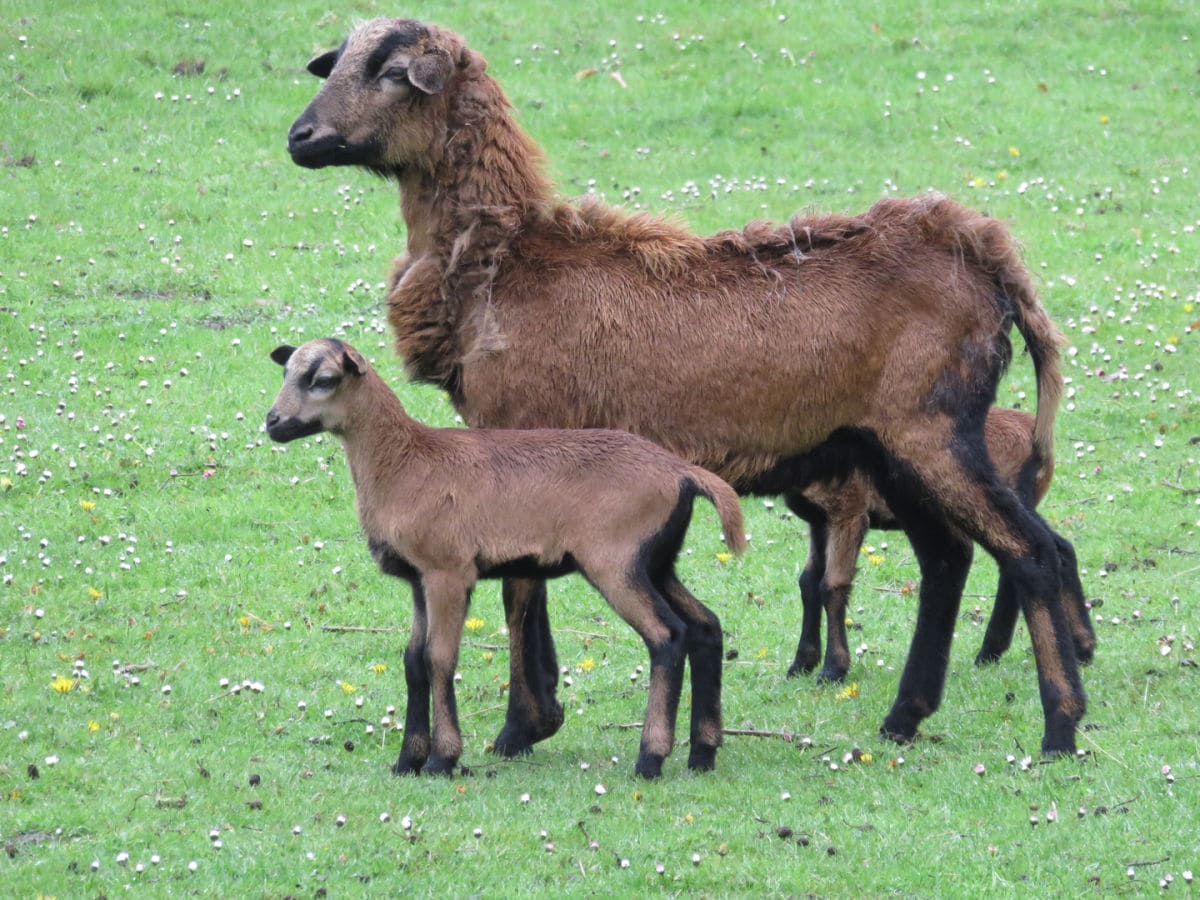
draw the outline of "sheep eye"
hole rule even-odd
[[[408,68],[405,66],[393,66],[384,71],[383,77],[397,82],[406,80],[408,73]]]
[[[333,388],[340,380],[338,376],[330,375],[324,375],[314,378],[311,385],[312,389],[319,390],[328,390]]]

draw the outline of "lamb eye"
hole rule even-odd
[[[340,379],[336,376],[330,375],[325,375],[314,378],[311,385],[314,390],[328,390],[334,388]]]

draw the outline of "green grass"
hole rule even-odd
[[[678,751],[657,784],[631,776],[646,688],[642,643],[578,580],[551,588],[568,723],[528,759],[504,762],[484,752],[502,723],[508,662],[497,586],[477,589],[458,687],[470,776],[441,781],[391,777],[400,734],[382,721],[405,702],[401,660],[410,608],[405,588],[377,573],[358,534],[341,450],[329,439],[276,448],[259,429],[280,377],[265,355],[278,343],[338,333],[372,356],[415,414],[436,425],[455,422],[444,395],[405,384],[382,318],[380,284],[403,239],[394,186],[354,170],[298,170],[285,155],[285,132],[318,86],[302,69],[312,53],[337,45],[356,18],[398,11],[366,0],[335,9],[305,0],[258,9],[206,0],[132,14],[98,4],[5,6],[0,16],[0,840],[0,879],[8,896],[209,893],[216,895],[634,893],[962,896],[1144,893],[1191,893],[1184,874],[1200,867],[1196,637],[1200,547],[1200,410],[1197,403],[1200,14],[1187,2],[741,4],[594,4],[591,12],[561,3],[419,4],[402,12],[460,29],[489,60],[564,191],[680,216],[704,232],[803,209],[861,210],[881,195],[941,190],[1010,223],[1071,346],[1069,399],[1058,420],[1058,477],[1041,510],[1076,545],[1100,635],[1079,759],[1040,763],[1041,712],[1025,630],[999,666],[972,666],[995,586],[995,566],[979,559],[968,585],[943,705],[911,748],[878,739],[912,632],[916,565],[901,534],[870,534],[852,604],[855,695],[784,675],[799,633],[798,569],[807,548],[804,527],[758,499],[745,501],[753,547],[743,563],[721,565],[716,517],[699,508],[682,575],[727,629],[726,726],[795,737],[729,736],[713,775],[690,776]],[[999,400],[1016,405],[1034,384],[1027,359],[1017,356]]]

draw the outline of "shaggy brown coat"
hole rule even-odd
[[[1044,750],[1071,753],[1085,700],[1061,603],[1055,536],[1002,481],[987,457],[982,426],[1012,352],[1007,333],[1015,323],[1031,355],[1039,386],[1033,450],[1040,466],[1051,465],[1053,423],[1062,388],[1055,329],[1040,304],[1006,227],[939,196],[881,200],[863,215],[798,216],[780,227],[761,222],[702,238],[671,222],[587,202],[577,207],[558,200],[542,172],[542,153],[519,127],[482,57],[452,31],[407,20],[376,19],[357,27],[342,46],[309,62],[309,71],[327,81],[289,132],[289,153],[302,166],[358,165],[398,182],[408,251],[397,262],[386,303],[398,348],[412,377],[443,386],[471,426],[615,428],[636,432],[727,479],[742,492],[794,496],[809,483],[860,468],[870,473],[913,542],[922,574],[921,602],[912,649],[882,733],[906,742],[940,703],[953,628],[974,540],[1012,577],[1033,638],[1045,719]],[[545,616],[544,584],[508,580],[503,591],[513,646],[509,716],[495,746],[501,753],[523,753],[562,724],[555,693],[557,670]]]
[[[867,528],[896,529],[902,527],[884,499],[863,473],[856,471],[841,480],[810,484],[792,504],[793,510],[810,523],[810,553],[800,581],[804,612],[801,636],[788,676],[811,671],[821,659],[820,640],[822,610],[828,625],[827,644],[818,682],[842,681],[850,666],[850,655],[846,632],[846,615],[860,550]],[[996,406],[989,413],[984,426],[988,452],[1002,479],[1020,495],[1030,509],[1035,508],[1047,492],[1053,474],[1051,468],[1037,465],[1033,452],[1034,417],[1026,412]],[[1063,539],[1059,545],[1064,611],[1068,617],[1078,659],[1084,663],[1093,657],[1096,641],[1071,545]],[[994,607],[976,663],[997,661],[1010,644],[1021,606],[1010,585],[1002,575]]]
[[[284,383],[265,421],[271,439],[283,442],[329,430],[343,443],[355,486],[359,518],[379,568],[412,584],[413,626],[404,661],[409,692],[404,737],[395,772],[451,773],[461,754],[453,681],[470,594],[477,580],[515,574],[545,577],[581,572],[645,641],[651,657],[649,697],[636,773],[657,778],[672,747],[686,653],[692,667],[691,769],[712,769],[721,739],[720,692],[722,637],[718,618],[681,585],[673,570],[697,495],[707,497],[717,509],[730,549],[740,554],[747,546],[737,493],[717,476],[681,460],[640,436],[608,430],[431,429],[408,417],[400,401],[356,350],[338,340],[324,339],[275,349],[271,357],[285,368]],[[430,736],[430,692],[434,722]]]

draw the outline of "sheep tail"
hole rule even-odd
[[[1020,259],[1011,239],[998,223],[992,223],[1003,238],[1003,244],[997,239],[987,243],[995,245],[993,277],[999,289],[1011,304],[1015,325],[1025,342],[1034,367],[1037,389],[1037,400],[1032,442],[1034,455],[1037,460],[1039,477],[1048,477],[1054,467],[1054,423],[1064,390],[1059,347],[1067,341],[1049,317],[1034,288],[1028,271]]]
[[[1048,477],[1053,470],[1054,456],[1054,424],[1064,389],[1059,349],[1067,341],[1050,319],[1038,297],[1029,273],[1021,258],[1018,245],[1007,228],[1000,221],[979,215],[944,198],[931,197],[927,208],[930,221],[952,233],[960,251],[967,260],[990,278],[1015,325],[1025,342],[1033,364],[1037,383],[1037,403],[1032,443],[1038,466],[1038,477]]]
[[[747,547],[743,516],[738,495],[730,485],[718,476],[702,468],[693,467],[691,475],[699,491],[711,501],[717,512],[723,529],[725,541],[732,552],[740,556]]]

